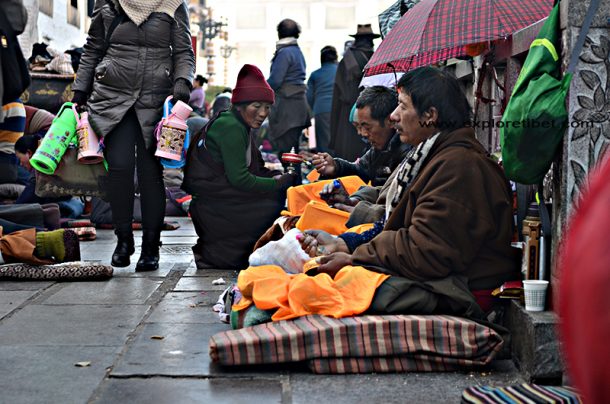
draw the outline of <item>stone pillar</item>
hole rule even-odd
[[[554,209],[553,214],[553,252],[551,278],[551,286],[556,291],[558,275],[556,257],[556,253],[569,223],[569,216],[577,205],[580,193],[587,185],[587,176],[610,143],[610,35],[608,30],[610,23],[610,0],[602,0],[593,21],[571,84],[567,101],[570,126],[564,140],[562,150],[556,161],[554,169],[553,192]],[[561,3],[562,59],[566,69],[589,5],[591,0],[565,0]]]

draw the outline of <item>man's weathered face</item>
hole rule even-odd
[[[369,106],[364,106],[364,107],[356,109],[355,118],[355,125],[358,131],[358,134],[367,140],[375,150],[383,150],[395,131],[394,130],[390,123],[389,117],[384,120],[384,124],[382,127],[382,124],[371,116],[371,110]]]
[[[420,116],[413,104],[410,96],[399,88],[398,104],[397,108],[393,111],[390,117],[395,129],[399,132],[401,142],[415,146],[417,145],[432,135],[437,131],[434,125],[435,121],[435,117],[428,117],[429,113],[425,113]]]

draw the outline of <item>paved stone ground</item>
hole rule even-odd
[[[214,333],[228,329],[210,308],[224,287],[211,285],[213,280],[221,276],[230,281],[237,275],[231,271],[196,271],[189,248],[195,242],[195,234],[189,219],[180,218],[181,229],[164,232],[160,270],[148,273],[134,273],[135,262],[129,268],[115,269],[114,279],[102,282],[0,282],[0,403],[299,403],[420,403],[459,402],[463,388],[477,384],[505,385],[523,382],[511,361],[498,361],[486,372],[385,374],[335,376],[310,374],[307,370],[292,366],[256,368],[222,369],[209,362],[208,339]],[[108,263],[114,246],[114,236],[111,231],[101,230],[96,241],[80,243],[83,259]],[[75,367],[76,362],[91,362],[89,367]]]

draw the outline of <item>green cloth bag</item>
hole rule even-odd
[[[566,108],[566,97],[572,77],[570,72],[561,77],[561,59],[558,51],[560,47],[559,2],[553,9],[537,37],[532,43],[528,54],[516,83],[500,124],[500,137],[503,165],[507,177],[511,180],[524,184],[535,184],[541,181],[549,169],[568,125],[568,114]]]

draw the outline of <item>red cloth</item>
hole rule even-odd
[[[472,290],[471,292],[474,296],[476,301],[484,312],[486,313],[492,310],[494,306],[498,303],[499,299],[492,296],[493,289],[488,290]]]
[[[255,101],[274,103],[275,99],[274,92],[265,79],[263,74],[255,65],[245,64],[239,72],[235,88],[233,89],[231,101],[233,104],[242,102]]]
[[[585,190],[570,224],[559,260],[560,290],[559,300],[560,334],[565,351],[568,371],[575,385],[582,392],[584,403],[600,403],[607,402],[610,395],[610,332],[610,306],[608,299],[610,288],[610,248],[608,248],[608,234],[610,230],[610,159],[606,158],[598,170],[590,176],[589,188]]]

